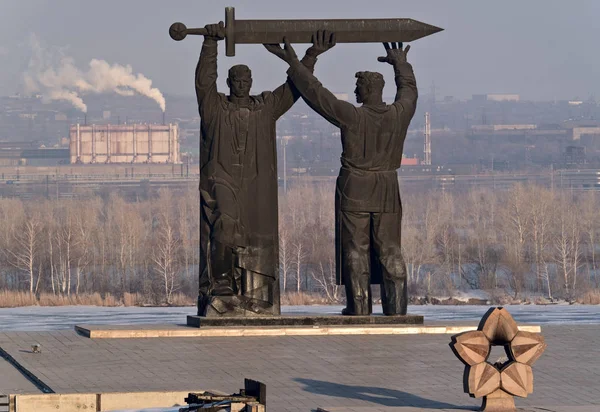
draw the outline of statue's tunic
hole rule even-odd
[[[205,40],[196,72],[196,89],[201,120],[200,175],[201,207],[201,294],[210,294],[214,278],[227,272],[235,272],[238,268],[266,276],[268,295],[278,292],[278,196],[276,152],[276,120],[288,110],[299,96],[288,81],[274,91],[250,97],[250,101],[246,108],[233,103],[223,94],[217,92],[217,41]],[[215,245],[221,248],[230,248],[234,253],[233,261],[223,266],[223,254],[214,255]],[[261,289],[265,280],[253,285],[241,284],[238,294],[253,297],[251,289]],[[268,303],[276,305],[273,313],[279,313],[279,296],[268,296]]]
[[[386,285],[386,278],[391,285],[386,292],[397,302],[391,312],[403,311],[399,306],[406,306],[405,300],[400,304],[401,294],[405,294],[406,271],[400,247],[401,204],[396,170],[401,166],[403,146],[410,121],[415,112],[418,93],[412,67],[409,63],[399,63],[394,65],[397,92],[394,104],[366,105],[356,107],[348,102],[339,100],[308,71],[298,64],[293,64],[288,71],[289,76],[308,104],[328,121],[340,128],[343,151],[341,158],[341,167],[336,186],[336,268],[338,284],[355,283],[347,293],[355,294],[356,305],[352,303],[353,296],[349,296],[349,307],[356,306],[362,314],[370,314],[369,283]]]

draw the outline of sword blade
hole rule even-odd
[[[327,30],[336,33],[336,42],[341,43],[389,42],[411,42],[444,30],[441,28],[412,19],[404,18],[397,19],[354,19],[346,20],[340,19],[324,20],[235,20],[235,44],[242,44],[282,43],[284,35],[292,43],[312,43],[312,34],[318,30]]]

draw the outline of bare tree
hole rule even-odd
[[[176,219],[174,215],[174,208],[171,207],[170,200],[172,196],[170,192],[161,189],[157,203],[157,226],[155,230],[157,242],[156,242],[153,253],[153,261],[162,283],[166,303],[171,305],[173,293],[178,289],[177,275],[179,267],[180,240],[177,232],[176,223]]]
[[[280,224],[279,237],[279,271],[282,283],[282,289],[281,289],[283,293],[287,292],[288,286],[288,280],[291,274],[292,270],[292,249],[290,232],[285,224]]]
[[[95,231],[98,226],[98,210],[100,206],[96,199],[91,201],[84,201],[78,209],[74,217],[75,233],[75,243],[78,249],[75,259],[75,267],[76,277],[75,294],[79,296],[81,280],[81,275],[86,269],[91,262],[93,253],[93,242]]]
[[[546,292],[549,299],[553,298],[547,259],[548,250],[550,246],[550,234],[552,219],[553,194],[548,190],[540,187],[532,186],[528,188],[530,192],[529,211],[530,215],[529,219],[530,228],[529,232],[533,246],[537,289],[542,290],[542,283],[545,283]]]
[[[502,212],[500,224],[503,232],[507,273],[509,284],[513,290],[515,299],[521,293],[525,286],[525,280],[528,267],[526,262],[527,234],[528,223],[527,204],[528,200],[527,191],[528,189],[522,185],[517,185],[511,189],[505,199],[505,203]]]
[[[407,282],[410,288],[416,289],[419,281],[419,274],[425,261],[426,248],[424,244],[425,238],[419,224],[420,217],[417,213],[416,208],[408,208],[403,214],[402,223],[401,242],[402,252],[407,268]],[[419,204],[413,195],[405,200],[405,204]]]
[[[555,216],[556,228],[553,236],[554,240],[554,260],[558,266],[562,279],[564,293],[566,299],[572,299],[577,282],[578,269],[581,264],[581,248],[579,226],[579,214],[577,209],[571,200],[569,200],[564,193],[559,195],[556,201]]]
[[[598,211],[598,199],[597,192],[593,191],[587,191],[581,200],[582,209],[581,210],[581,229],[586,243],[588,267],[588,282],[591,286],[591,281],[592,273],[596,274],[598,268],[597,264],[596,247],[599,237],[600,215]]]
[[[341,287],[336,284],[336,273],[335,264],[333,256],[329,256],[327,261],[319,260],[317,267],[311,270],[311,276],[319,288],[325,295],[328,302],[333,303],[338,303],[341,299]]]
[[[57,213],[59,229],[55,234],[56,248],[58,251],[58,261],[59,267],[58,274],[61,294],[71,295],[72,273],[73,262],[76,257],[76,249],[77,243],[74,214],[77,207],[72,200],[64,201]]]
[[[154,250],[153,256],[153,260],[163,284],[166,304],[172,304],[172,296],[178,286],[176,282],[177,266],[176,257],[178,245],[173,226],[168,222],[163,222],[158,230],[158,243]]]
[[[304,266],[306,262],[305,261],[308,256],[307,249],[305,245],[305,240],[302,236],[297,236],[292,243],[292,255],[294,272],[294,276],[296,280],[296,291],[300,292],[302,288],[302,275]]]
[[[7,250],[10,255],[9,262],[17,269],[26,273],[28,279],[29,291],[32,294],[38,291],[34,288],[37,283],[35,279],[36,266],[38,258],[38,246],[41,240],[41,236],[43,228],[40,218],[36,215],[26,216],[24,220],[15,232],[13,247]]]

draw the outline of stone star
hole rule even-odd
[[[533,374],[531,366],[542,354],[546,348],[543,337],[537,333],[519,331],[516,323],[508,311],[501,307],[490,309],[483,317],[476,331],[466,332],[452,336],[450,346],[455,354],[465,365],[465,369],[463,381],[465,392],[476,398],[484,397],[481,410],[494,412],[516,410],[513,396],[524,397],[533,392]],[[488,361],[492,346],[503,346],[509,361],[492,364]]]

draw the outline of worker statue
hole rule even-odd
[[[201,224],[200,237],[201,248],[198,316],[267,316],[280,314],[278,246],[278,195],[276,153],[276,120],[289,110],[300,95],[288,80],[272,92],[250,95],[252,80],[250,68],[242,64],[229,68],[227,83],[230,92],[228,96],[217,91],[217,43],[225,37],[224,23],[205,25],[204,41],[196,71],[196,92],[201,120],[200,163]],[[331,44],[320,42],[317,37],[300,63],[309,73],[313,71],[317,56],[330,48]],[[269,50],[277,46],[266,46]]]
[[[334,125],[340,128],[343,151],[341,158],[342,165],[337,179],[335,203],[336,211],[336,268],[338,284],[345,284],[347,306],[341,313],[345,315],[370,315],[372,311],[370,284],[380,284],[383,310],[384,315],[405,315],[407,310],[407,276],[405,263],[401,251],[401,223],[402,209],[399,192],[397,170],[401,165],[403,146],[409,124],[415,112],[418,94],[413,70],[406,57],[410,46],[403,49],[402,43],[384,43],[386,55],[377,59],[393,66],[397,91],[394,103],[388,106],[383,100],[384,77],[379,73],[366,71],[356,73],[356,100],[363,105],[357,108],[351,103],[337,99],[297,58],[293,48],[286,38],[284,48],[278,45],[270,48],[272,52],[290,65],[288,76],[309,106]],[[335,34],[325,33],[328,44],[335,45]]]

